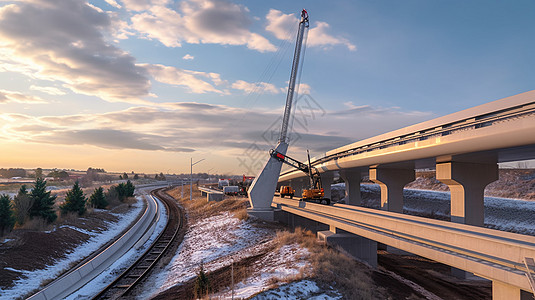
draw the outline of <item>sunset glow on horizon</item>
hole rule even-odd
[[[310,14],[310,27],[300,89],[301,98],[296,103],[293,141],[288,154],[301,159],[309,148],[313,157],[336,147],[488,102],[534,89],[535,75],[535,2],[461,1],[443,3],[414,1],[369,2],[344,0],[331,3],[320,1],[277,1],[261,2],[210,0],[96,0],[14,0],[0,3],[0,168],[51,168],[84,170],[93,167],[116,172],[185,173],[190,171],[190,160],[206,159],[194,167],[194,172],[255,175],[276,140],[284,107],[299,13],[304,6]]]

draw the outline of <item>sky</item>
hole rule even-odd
[[[535,1],[430,1],[352,1],[348,0],[326,1],[121,0],[34,0],[0,1],[0,167],[80,169],[103,168],[107,171],[185,173],[190,172],[190,163],[205,159],[193,167],[194,172],[255,175],[268,157],[268,150],[278,141],[300,12],[305,7],[311,17],[294,114],[289,154],[303,160],[308,148],[313,156],[353,142],[495,100],[535,89]]]

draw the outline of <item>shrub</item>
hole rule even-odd
[[[26,222],[29,216],[30,210],[33,204],[33,200],[28,193],[25,185],[22,185],[17,194],[14,198],[13,202],[14,206],[15,219],[18,225],[22,225]]]
[[[33,202],[30,212],[30,217],[42,217],[50,223],[56,220],[57,216],[53,208],[56,196],[51,196],[51,192],[46,190],[46,182],[42,177],[37,177],[35,182],[34,187],[30,195]]]
[[[67,192],[64,204],[60,207],[63,214],[70,212],[77,212],[79,216],[84,214],[86,210],[86,198],[84,194],[77,181],[73,186],[73,188]]]
[[[13,215],[13,209],[11,204],[11,200],[9,196],[4,194],[5,195],[0,195],[0,236],[3,236],[5,232],[6,233],[10,231],[13,227],[15,223],[15,219]]]
[[[204,270],[203,264],[201,262],[200,269],[200,270],[195,281],[194,290],[194,297],[197,299],[201,298],[209,294],[211,290],[211,287],[210,282]]]

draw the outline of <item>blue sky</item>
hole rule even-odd
[[[299,12],[305,7],[309,13],[311,24],[303,69],[301,93],[307,97],[297,104],[294,140],[289,153],[301,159],[308,148],[314,155],[348,143],[488,102],[534,89],[535,75],[535,1],[318,1],[122,0],[91,1],[69,0],[0,1],[0,128],[5,140],[0,146],[0,167],[86,168],[90,166],[117,171],[156,172],[188,172],[190,158],[207,160],[196,166],[197,170],[215,173],[254,173],[265,159],[278,130],[285,100]]]

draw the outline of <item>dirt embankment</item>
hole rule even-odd
[[[22,276],[22,271],[32,271],[44,268],[57,260],[67,257],[72,250],[89,239],[91,237],[82,231],[100,232],[103,231],[111,224],[118,221],[117,216],[125,212],[129,209],[129,204],[125,203],[115,207],[109,211],[99,210],[90,211],[81,217],[74,215],[69,215],[65,217],[60,217],[54,224],[48,225],[45,223],[41,224],[41,228],[32,230],[28,229],[18,229],[11,232],[5,237],[6,241],[0,245],[0,288],[5,289],[13,286],[15,281]]]

